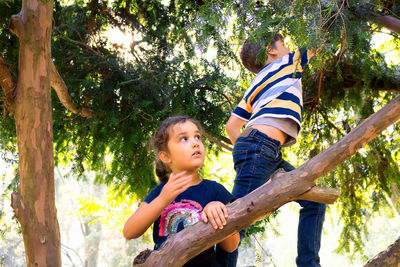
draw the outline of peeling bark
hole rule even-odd
[[[21,12],[17,15],[12,16],[9,29],[18,36],[20,42],[19,53],[19,74],[15,99],[15,109],[14,113],[18,145],[20,180],[19,192],[12,195],[12,205],[15,215],[21,226],[24,243],[27,266],[61,266],[60,232],[56,214],[54,180],[54,165],[51,96],[50,81],[51,39],[53,11],[53,1],[33,0],[23,0]]]
[[[136,266],[180,266],[207,248],[221,241],[231,234],[249,226],[261,218],[271,213],[286,203],[298,199],[314,186],[317,179],[334,168],[355,153],[389,126],[397,121],[400,117],[400,96],[397,96],[383,108],[368,118],[335,144],[308,161],[293,171],[286,173],[276,172],[267,183],[249,194],[228,205],[228,213],[227,224],[223,229],[215,230],[208,224],[200,222],[186,228],[177,234],[170,236],[160,249],[151,253],[146,262]]]

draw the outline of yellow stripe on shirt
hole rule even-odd
[[[252,114],[255,115],[262,109],[265,108],[272,108],[276,107],[289,109],[299,114],[301,114],[301,109],[299,105],[291,101],[287,100],[273,99],[275,100],[273,100],[265,106],[264,106]]]
[[[251,95],[248,99],[247,101],[247,105],[246,110],[250,113],[252,109],[251,105],[252,101],[257,94],[268,84],[269,84],[282,77],[287,75],[292,74],[296,71],[302,72],[303,70],[300,63],[300,53],[299,49],[297,49],[293,57],[293,64],[287,66],[260,85]]]

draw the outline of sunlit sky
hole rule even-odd
[[[394,40],[393,36],[391,36],[389,31],[385,30],[380,33],[375,33],[373,38],[372,41],[373,47],[374,47],[380,51],[385,55],[385,61],[390,65],[395,65],[400,63],[400,55],[399,51],[395,50],[395,48],[392,42]]]

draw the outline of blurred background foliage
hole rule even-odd
[[[400,42],[398,35],[383,29],[376,21],[376,15],[400,16],[400,2],[373,0],[352,1],[334,0],[226,1],[149,0],[145,1],[100,0],[54,1],[54,25],[52,39],[52,57],[69,90],[70,95],[77,106],[89,108],[96,114],[93,118],[86,118],[72,113],[64,107],[53,92],[53,123],[56,166],[70,165],[75,179],[86,180],[85,170],[96,171],[95,183],[112,186],[112,197],[142,199],[157,182],[153,170],[153,155],[150,145],[150,138],[158,124],[168,116],[186,114],[199,120],[205,128],[210,157],[217,157],[229,144],[224,128],[227,119],[254,76],[242,67],[238,58],[240,46],[246,38],[270,40],[275,32],[283,33],[290,47],[320,48],[305,71],[303,79],[304,107],[302,134],[295,146],[285,150],[286,157],[297,166],[333,144],[400,92],[399,54]],[[328,187],[341,188],[342,194],[336,205],[343,227],[339,248],[340,252],[357,253],[363,250],[362,237],[368,234],[367,219],[378,212],[396,213],[398,186],[400,182],[399,167],[400,154],[399,123],[395,123],[351,158],[320,179],[319,183]],[[18,76],[18,40],[8,29],[10,17],[20,11],[20,1],[4,0],[0,2],[0,52],[16,80]],[[16,138],[13,118],[3,107],[0,128],[0,147],[3,159],[15,158],[6,155],[16,155]],[[93,205],[93,200],[85,199],[81,204],[94,214],[103,208]],[[15,180],[7,186],[9,191],[16,190],[18,183],[18,171]],[[4,94],[0,90],[0,103],[4,108]],[[233,177],[224,176],[225,182],[232,183]],[[204,175],[213,176],[212,172],[204,171]]]

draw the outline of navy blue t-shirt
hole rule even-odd
[[[159,248],[163,242],[167,239],[168,235],[179,232],[188,226],[193,224],[201,220],[201,213],[204,207],[210,202],[215,201],[219,201],[226,204],[234,200],[233,196],[220,184],[214,181],[206,180],[202,180],[199,184],[192,186],[176,197],[174,201],[167,206],[162,212],[162,213],[153,224],[153,238],[155,245],[155,249]],[[159,195],[165,183],[161,183],[152,190],[144,200],[144,202],[149,203]]]

